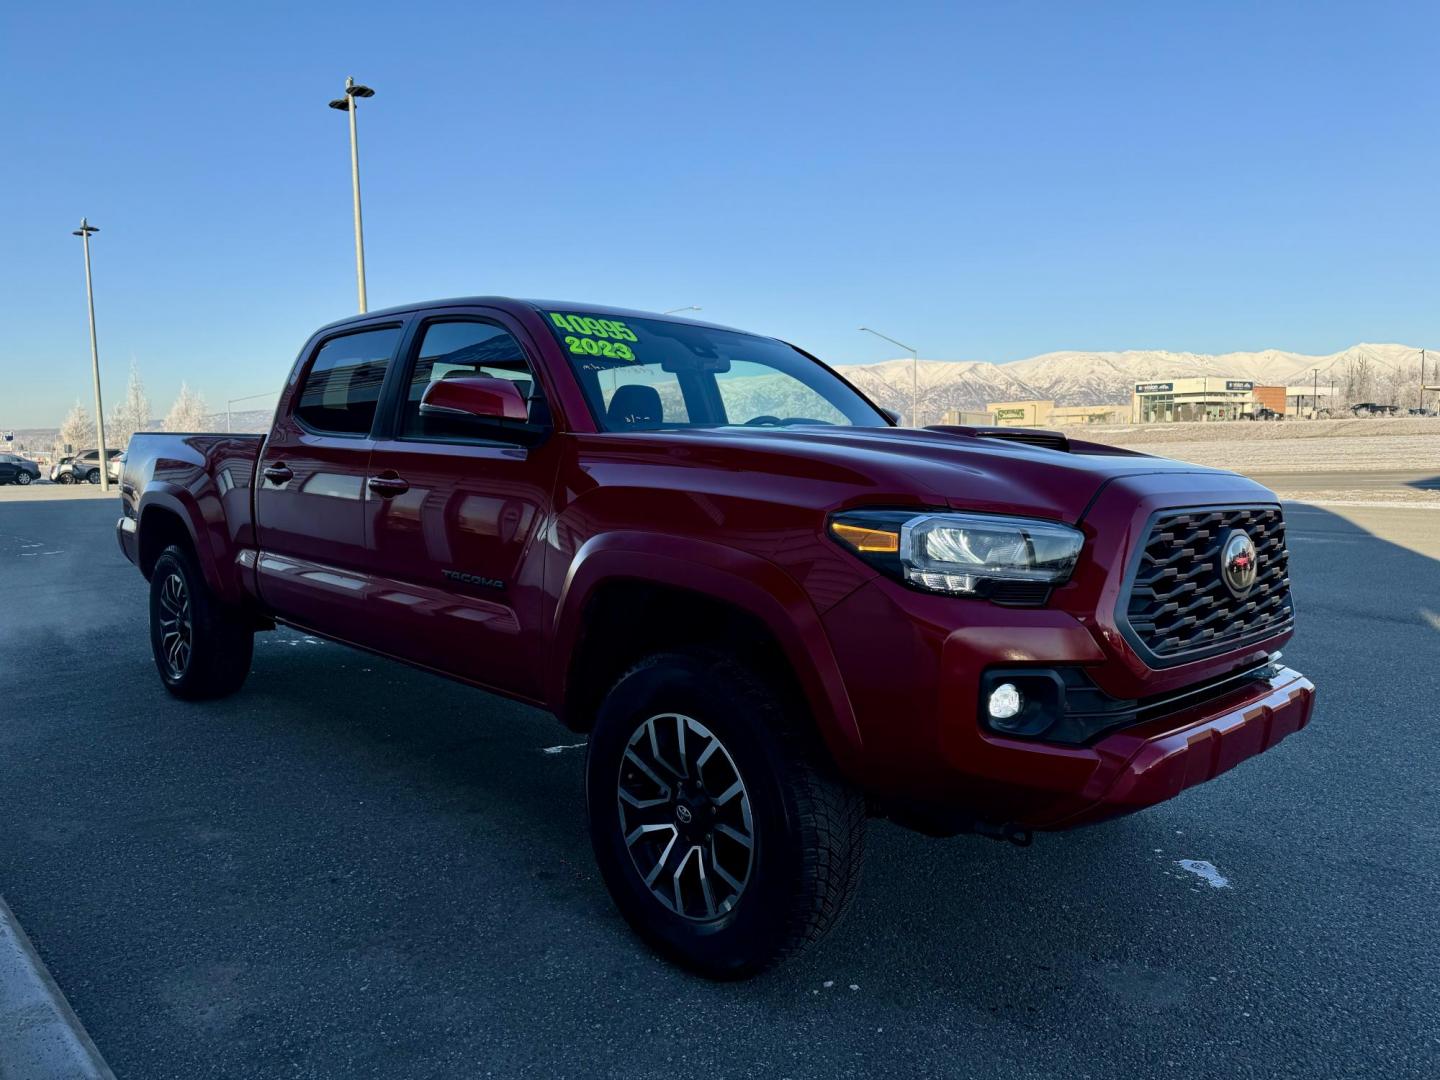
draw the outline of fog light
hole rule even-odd
[[[995,688],[991,693],[988,700],[988,712],[991,718],[998,720],[1005,720],[1014,717],[1022,710],[1022,697],[1015,685],[1007,682]]]

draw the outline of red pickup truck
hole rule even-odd
[[[268,436],[137,434],[128,445],[118,534],[122,550],[149,580],[152,647],[160,677],[172,694],[192,700],[236,692],[251,669],[253,634],[282,623],[542,707],[587,736],[587,802],[595,855],[615,902],[640,935],[666,955],[713,977],[748,975],[822,936],[841,914],[858,882],[866,817],[877,813],[939,836],[971,832],[1027,844],[1033,831],[1064,829],[1140,809],[1210,779],[1307,724],[1315,688],[1277,653],[1294,629],[1283,514],[1273,493],[1240,476],[1026,429],[941,426],[909,431],[816,358],[784,342],[686,319],[564,303],[476,298],[411,305],[347,319],[318,330],[295,360]]]

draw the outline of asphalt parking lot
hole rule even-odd
[[[581,807],[582,753],[575,737],[543,714],[288,630],[260,637],[250,682],[236,698],[197,707],[169,699],[152,670],[146,633],[146,585],[114,544],[115,502],[81,491],[54,496],[4,490],[0,511],[0,890],[119,1077],[982,1077],[1433,1077],[1440,1073],[1440,845],[1440,510],[1287,508],[1301,629],[1285,657],[1320,686],[1315,723],[1271,753],[1149,812],[1019,849],[977,839],[932,840],[874,823],[863,890],[845,925],[802,960],[742,985],[712,985],[665,966],[636,941],[613,908],[593,867]],[[1212,863],[1209,881],[1180,861]]]

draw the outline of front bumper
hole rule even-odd
[[[1062,610],[965,606],[876,580],[853,594],[825,615],[825,625],[855,713],[865,749],[849,778],[869,791],[883,807],[904,807],[907,816],[935,823],[936,830],[959,831],[976,822],[1030,829],[1065,829],[1125,814],[1161,802],[1267,749],[1310,722],[1315,688],[1303,675],[1282,665],[1176,702],[1175,706],[1077,745],[1002,735],[985,727],[977,715],[982,679],[989,669],[1080,667],[1111,697],[1149,699],[1263,666],[1282,642],[1276,639],[1191,669],[1186,678],[1173,670],[1138,680],[1101,645],[1094,630]],[[956,612],[979,616],[973,624],[955,627]]]
[[[1290,668],[1280,668],[1273,677],[1216,701],[1110,734],[1087,749],[1094,753],[1093,768],[1083,787],[1070,796],[1042,798],[1018,824],[1035,829],[1069,828],[1126,814],[1168,800],[1188,788],[1212,779],[1268,749],[1307,725],[1313,712],[1315,688],[1307,678]]]

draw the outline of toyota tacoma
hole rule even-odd
[[[750,975],[823,936],[857,888],[867,816],[881,815],[937,836],[969,832],[1027,844],[1034,832],[1089,824],[1162,802],[1271,747],[1309,722],[1315,689],[1278,654],[1294,630],[1283,512],[1274,494],[1245,477],[1033,430],[952,426],[904,429],[835,371],[792,344],[692,320],[566,303],[471,297],[375,311],[323,327],[303,347],[283,388],[268,435],[136,434],[123,467],[118,542],[148,580],[151,641],[160,680],[180,699],[215,698],[238,690],[251,668],[254,633],[285,624],[543,708],[587,738],[586,796],[594,856],[621,914],[661,953],[715,978]]]

